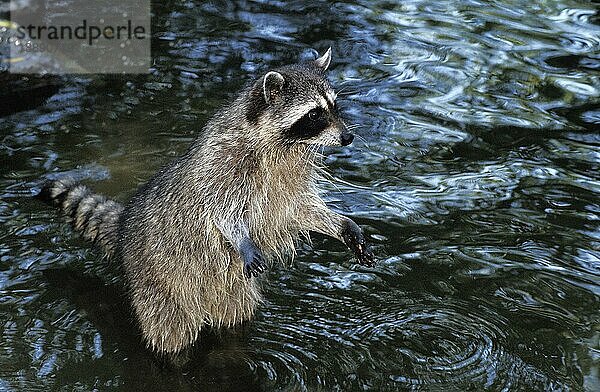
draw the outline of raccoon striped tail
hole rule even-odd
[[[50,204],[59,207],[70,220],[76,230],[80,232],[85,239],[91,241],[100,247],[107,257],[113,256],[116,247],[119,216],[123,209],[122,205],[101,195],[95,194],[86,186],[69,179],[63,179],[50,182],[44,185],[37,197]]]

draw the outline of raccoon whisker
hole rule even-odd
[[[341,96],[339,95],[346,96],[352,94],[358,93],[360,91],[356,90],[347,90],[352,86],[342,86],[336,93],[337,96]]]
[[[310,144],[306,150],[305,150],[303,155],[301,156],[299,162],[303,163],[302,171],[306,171],[308,165],[314,166],[315,164],[315,160],[316,156],[315,155],[316,149],[318,149],[318,145],[312,144]]]
[[[313,147],[311,146],[307,151],[306,155],[303,157],[302,162],[302,171],[305,172],[309,164],[310,165],[311,164],[311,160],[312,152]]]
[[[308,159],[310,148],[311,150],[312,146],[308,145],[302,152],[299,158],[294,164],[292,167],[292,169],[294,169],[304,162]]]
[[[346,97],[355,94],[359,93],[359,90],[353,90],[343,91],[343,93],[340,89],[337,94],[339,96]]]
[[[340,188],[334,183],[335,177],[334,177],[329,173],[323,169],[321,178],[329,184],[333,186],[340,194],[340,195],[344,195],[343,194]]]
[[[303,167],[303,171],[306,171],[308,167],[308,166],[312,166],[315,164],[313,163],[314,157],[314,153],[313,152],[314,148],[312,146],[310,151],[309,156],[306,157]]]
[[[324,158],[325,160],[324,152],[325,146],[321,146],[320,153],[319,152],[320,165],[323,166],[324,166]]]
[[[324,168],[322,164],[324,155],[318,151],[324,149],[325,146],[316,145],[315,148],[313,159],[311,164],[315,169],[319,170],[323,170]]]
[[[365,138],[358,134],[355,134],[355,135],[363,144],[367,149],[370,149],[370,147],[368,143]]]
[[[355,123],[357,124],[351,124],[346,126],[350,129],[352,129],[361,127],[365,127],[363,126],[365,125],[361,124]]]
[[[308,165],[313,165],[315,157],[315,151],[317,147],[318,149],[318,145],[310,145],[310,148],[308,149],[309,153],[305,160],[303,167],[303,171],[306,171]]]
[[[336,100],[339,95],[340,94],[344,92],[342,91],[345,91],[347,87],[345,86],[341,86],[339,90],[335,91],[335,94]]]
[[[315,151],[313,157],[313,161],[318,167],[322,167],[321,163],[319,161],[323,162],[322,161],[323,156],[319,151],[325,147],[323,146],[316,145]]]

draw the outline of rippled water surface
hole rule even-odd
[[[150,75],[71,77],[55,80],[58,89],[43,89],[50,97],[41,104],[7,110],[0,123],[0,390],[276,390],[600,390],[599,360],[600,240],[600,18],[595,3],[584,1],[355,1],[349,2],[243,1],[235,2],[163,1],[153,7],[153,67]],[[162,165],[183,152],[211,114],[251,77],[332,45],[334,55],[330,78],[340,92],[348,121],[359,125],[362,138],[349,147],[327,150],[325,162],[336,181],[324,185],[331,205],[363,225],[380,259],[376,269],[358,268],[340,243],[315,235],[313,247],[302,244],[293,267],[276,266],[264,278],[265,299],[254,321],[241,330],[208,338],[192,365],[179,370],[161,366],[141,347],[124,324],[117,293],[103,282],[119,280],[114,270],[74,233],[56,212],[30,197],[42,179],[67,173],[89,181],[99,191],[123,201]],[[21,98],[9,95],[15,81],[3,84],[2,108]]]

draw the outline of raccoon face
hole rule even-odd
[[[313,105],[307,105],[303,108],[305,113],[295,120],[289,128],[284,133],[284,137],[291,142],[327,146],[345,146],[352,143],[354,137],[347,129],[339,114],[338,108],[335,101],[336,97],[332,90],[326,91],[326,97],[321,96],[317,96]]]
[[[249,109],[260,108],[260,113],[253,113],[247,117],[255,117],[258,126],[262,124],[276,134],[279,141],[288,146],[296,144],[330,146],[346,146],[353,142],[354,136],[347,130],[336,105],[336,95],[326,78],[325,73],[331,61],[331,48],[324,55],[309,63],[287,66],[267,73],[254,87],[251,93],[254,103]]]

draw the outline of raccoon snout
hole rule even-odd
[[[351,144],[354,138],[354,136],[352,133],[345,131],[341,133],[341,144],[342,146],[346,146]]]

